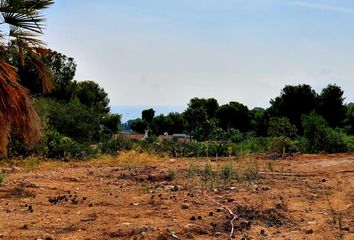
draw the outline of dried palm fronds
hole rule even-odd
[[[55,2],[52,0],[0,0],[0,16],[2,17],[0,23],[9,25],[10,32],[6,34],[0,30],[0,132],[0,155],[6,155],[9,136],[12,130],[16,131],[23,142],[28,145],[33,145],[41,138],[41,123],[38,115],[35,110],[28,90],[17,81],[18,76],[16,68],[11,65],[5,60],[8,49],[6,40],[11,41],[15,40],[18,50],[20,65],[23,65],[25,61],[29,60],[38,72],[41,79],[44,92],[49,92],[53,87],[50,79],[51,73],[47,66],[41,61],[42,56],[47,52],[44,48],[44,43],[38,39],[38,35],[42,34],[44,18],[39,12]],[[28,56],[28,59],[24,56]]]

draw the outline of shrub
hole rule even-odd
[[[213,178],[214,172],[211,165],[210,164],[206,164],[204,168],[203,175],[204,181],[207,181]]]
[[[133,147],[133,141],[127,138],[123,137],[120,137],[106,141],[103,142],[99,144],[99,149],[100,149],[102,153],[111,155],[116,156],[120,151],[124,151],[131,150]]]
[[[232,147],[232,154],[235,155],[239,155],[245,153],[263,153],[267,151],[268,150],[268,146],[269,138],[261,137],[257,137],[259,138],[254,138],[245,140],[238,144],[233,144]]]
[[[335,130],[327,126],[326,121],[320,116],[314,113],[311,113],[303,118],[302,124],[304,129],[304,136],[306,144],[305,143],[307,152],[315,153],[323,151],[328,153],[347,152],[349,148],[347,140],[347,137],[344,132],[339,129]]]
[[[1,172],[0,173],[0,185],[4,184],[5,180],[5,174]]]
[[[256,162],[253,162],[241,167],[239,175],[239,178],[247,180],[257,180],[259,177],[259,170],[255,163]]]
[[[230,164],[225,165],[221,166],[220,177],[222,180],[227,181],[231,181],[235,175],[235,172],[233,168]]]
[[[95,148],[82,144],[79,143],[75,141],[69,137],[64,136],[54,131],[52,133],[48,135],[48,153],[47,157],[51,158],[66,159],[73,159],[80,160],[90,158],[97,156],[98,152]]]
[[[176,178],[176,174],[174,170],[173,169],[169,169],[167,174],[166,179],[168,181],[172,181]]]
[[[291,124],[288,118],[284,117],[272,117],[269,122],[268,135],[275,137],[282,137],[280,136],[288,137],[290,138],[295,136],[297,131],[297,130],[296,126]]]
[[[278,155],[289,154],[294,153],[298,151],[298,146],[297,148],[296,142],[292,141],[290,138],[282,136],[278,137],[272,137],[269,143],[269,153]]]

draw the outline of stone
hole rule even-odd
[[[149,228],[146,226],[140,226],[142,227],[138,227],[134,229],[133,228],[131,235],[138,235],[143,233],[149,231]]]
[[[182,204],[181,207],[181,209],[189,209],[189,205],[187,204]]]

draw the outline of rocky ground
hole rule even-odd
[[[176,239],[228,239],[232,229],[231,220],[235,217],[233,223],[235,239],[354,239],[354,155],[304,155],[284,160],[268,160],[261,156],[255,157],[248,156],[237,159],[172,159],[134,153],[125,153],[114,159],[108,158],[79,163],[43,162],[30,164],[19,161],[3,163],[0,168],[5,174],[5,181],[0,187],[0,239],[62,240],[137,239],[171,240]],[[217,177],[219,173],[215,173],[209,180],[204,175],[208,167],[216,171],[230,165],[241,176],[241,171],[246,177],[240,177],[230,180]],[[254,165],[261,172],[257,175],[254,174]],[[252,176],[247,175],[250,168],[252,164]]]

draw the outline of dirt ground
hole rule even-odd
[[[5,174],[5,181],[0,187],[0,239],[42,240],[151,239],[157,240],[182,239],[228,239],[231,231],[231,219],[235,215],[233,239],[311,239],[315,240],[338,239],[354,239],[354,155],[303,155],[283,160],[268,160],[261,156],[246,156],[236,159],[173,159],[135,153],[124,153],[116,158],[104,158],[81,163],[39,162],[33,159],[3,163],[0,167]],[[228,181],[214,179],[207,181],[203,176],[207,165],[216,170],[226,166],[231,166],[239,172],[248,172],[247,167],[255,163],[260,172],[257,179],[249,178],[241,178]],[[231,210],[234,215],[230,214],[227,209]]]

